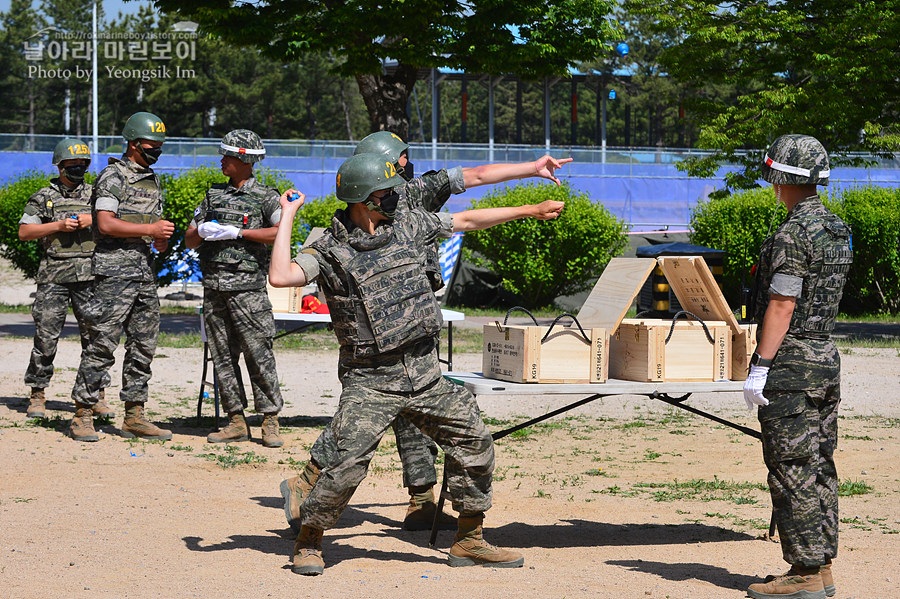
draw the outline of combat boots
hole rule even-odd
[[[827,599],[819,566],[806,568],[798,566],[792,566],[788,572],[767,582],[751,584],[748,590],[748,595],[754,599]]]
[[[77,441],[88,442],[94,442],[100,440],[93,426],[93,416],[90,407],[84,404],[76,403],[76,410],[67,432],[68,436]]]
[[[229,422],[224,428],[217,432],[214,432],[208,435],[207,442],[212,443],[221,443],[242,442],[250,440],[250,432],[249,427],[242,412],[236,412],[229,415]]]
[[[821,575],[824,589],[827,597],[833,597],[836,593],[836,588],[834,584],[833,576],[831,568],[832,566],[832,561],[830,558],[825,565],[820,566],[819,573]],[[765,578],[764,582],[768,583],[774,581],[778,576],[770,575]]]
[[[410,531],[431,530],[437,510],[432,487],[409,487],[410,498],[409,505],[403,524],[403,528]],[[457,526],[456,518],[442,512],[438,519],[438,530],[454,530]]]
[[[325,565],[322,556],[321,543],[324,530],[314,528],[307,526],[302,526],[295,543],[294,550],[292,572],[299,574],[313,576],[323,574]]]
[[[458,520],[458,529],[454,543],[449,553],[448,562],[451,567],[472,566],[479,565],[489,567],[522,567],[524,563],[524,557],[516,552],[495,547],[483,539],[482,531],[483,513],[465,516],[461,514]]]
[[[115,415],[114,410],[106,403],[105,394],[105,389],[100,389],[98,402],[91,407],[94,417],[112,419]]]
[[[121,428],[121,435],[126,438],[132,438],[137,437],[149,440],[169,440],[173,437],[171,432],[156,426],[147,420],[144,416],[144,404],[137,402],[129,402],[125,401],[125,415],[123,425]]]
[[[26,416],[29,418],[43,418],[46,416],[45,397],[45,388],[32,387],[30,401],[27,409]]]
[[[263,446],[273,448],[281,447],[284,443],[279,434],[279,425],[277,413],[272,413],[268,414],[264,414],[261,426],[262,432],[262,442]]]
[[[281,481],[280,489],[284,502],[284,511],[288,524],[294,532],[299,533],[301,529],[301,506],[318,479],[322,471],[310,460],[300,475]]]

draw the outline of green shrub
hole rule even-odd
[[[848,313],[875,312],[896,314],[900,309],[900,213],[897,208],[900,203],[900,190],[875,187],[865,187],[845,190],[830,196],[823,194],[824,204],[849,225],[853,234],[854,261],[841,304],[841,310]],[[772,223],[776,203],[771,186],[734,194],[727,197],[700,202],[692,211],[691,222],[693,243],[727,251],[724,272],[725,295],[731,304],[736,305],[741,284],[752,285],[750,269],[758,260],[760,247],[766,236],[786,218],[786,208],[779,203]]]
[[[184,249],[184,234],[193,217],[194,211],[212,184],[228,181],[219,169],[211,167],[200,167],[180,172],[176,175],[160,174],[163,191],[163,217],[175,224],[175,232],[169,241],[169,248],[155,259],[159,285],[164,286],[198,271],[199,266]],[[41,188],[47,186],[52,175],[41,171],[27,171],[0,188],[0,255],[10,260],[13,266],[30,278],[35,277],[43,252],[38,241],[21,242],[18,238],[18,222],[22,215],[28,198]],[[278,171],[261,169],[254,174],[259,181],[282,191],[294,185]],[[86,176],[86,181],[93,182],[95,175],[89,172]],[[182,260],[187,268],[178,272],[177,268]]]
[[[466,232],[463,245],[466,259],[491,269],[501,277],[504,288],[521,296],[529,308],[548,306],[559,296],[577,293],[593,285],[611,258],[621,254],[627,243],[625,235],[627,225],[616,218],[604,207],[591,201],[588,195],[576,192],[567,186],[524,184],[491,193],[471,203],[472,209],[536,204],[546,200],[565,201],[566,205],[559,218],[549,221],[540,221],[529,218],[506,223],[482,231]]]
[[[844,293],[843,310],[850,313],[886,313],[897,314],[900,310],[900,189],[890,189],[878,187],[863,187],[846,190],[826,201],[829,207],[849,225],[853,233],[854,261]]]
[[[726,298],[733,307],[739,304],[741,285],[752,286],[751,268],[758,260],[761,246],[769,230],[773,231],[786,217],[786,207],[777,201],[771,187],[764,187],[700,202],[693,208],[691,216],[691,243],[726,251],[723,275],[723,285]]]
[[[345,203],[337,199],[336,195],[333,193],[323,197],[308,201],[298,210],[295,222],[295,229],[291,241],[296,244],[302,244],[313,227],[330,227],[332,223],[332,217],[337,209],[345,207]]]
[[[29,278],[33,278],[36,274],[44,252],[39,241],[20,241],[18,237],[19,221],[23,214],[25,205],[29,197],[42,188],[48,186],[51,178],[56,177],[58,173],[44,172],[36,169],[23,172],[0,188],[0,255],[10,261],[14,267],[20,270]],[[96,177],[88,171],[84,177],[89,184]]]

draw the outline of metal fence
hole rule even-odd
[[[463,163],[518,162],[532,160],[546,152],[547,148],[541,145],[437,143],[414,143],[410,144],[416,158],[451,164]],[[553,155],[574,157],[578,163],[597,164],[672,164],[690,156],[701,157],[711,155],[709,151],[688,148],[620,147],[609,146],[605,149],[591,146],[551,145],[549,150]],[[323,160],[345,158],[352,154],[356,141],[325,140],[276,140],[264,140],[268,156],[276,157],[319,158]],[[28,135],[0,133],[0,151],[25,152],[51,152],[62,136],[52,135]],[[216,156],[220,139],[169,137],[165,144],[165,153],[169,155],[201,157]],[[95,154],[121,154],[124,140],[118,136],[100,136]],[[891,159],[864,154],[847,154],[846,156],[866,159],[868,168],[900,169],[900,158]],[[331,170],[332,166],[323,164],[323,172]],[[91,136],[82,136],[86,142],[91,143]]]

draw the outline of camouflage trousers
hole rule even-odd
[[[240,383],[239,357],[242,352],[250,378],[256,411],[263,414],[278,413],[283,404],[272,345],[275,327],[271,304],[265,290],[222,291],[206,288],[204,292],[203,312],[208,342],[218,383],[219,395],[224,410],[229,414],[243,410],[244,391]]]
[[[840,393],[839,384],[824,389],[803,391],[765,391],[770,404],[759,409],[758,415],[761,426],[764,460],[769,471],[768,478],[774,513],[785,561],[793,565],[812,566],[822,565],[836,556],[838,544],[838,478],[833,457],[837,442],[837,422]]]
[[[394,420],[391,426],[394,432],[398,451],[402,466],[403,486],[407,488],[414,487],[429,487],[437,484],[435,465],[438,449],[435,443],[407,420],[401,417]],[[330,427],[326,427],[314,443],[310,451],[311,460],[321,469],[337,461],[338,453],[333,432]]]
[[[151,363],[157,346],[160,318],[158,293],[155,280],[145,282],[114,277],[96,276],[94,282],[94,295],[91,307],[91,342],[83,353],[72,394],[73,401],[87,405],[95,405],[102,383],[115,361],[114,355],[124,331],[125,337],[125,353],[122,369],[122,386],[119,399],[128,402],[146,403],[148,396],[148,383],[151,376]]]
[[[476,513],[486,511],[491,505],[494,450],[491,435],[484,424],[474,397],[463,387],[440,378],[433,385],[413,393],[387,393],[356,385],[344,387],[331,427],[338,458],[323,469],[317,483],[302,506],[303,525],[326,530],[334,525],[349,502],[356,488],[364,478],[379,441],[398,416],[404,418],[434,440],[445,451],[448,485],[454,509],[461,513]]]
[[[79,329],[82,352],[89,344],[91,326],[88,320],[92,296],[92,281],[69,283],[44,283],[38,284],[32,310],[32,314],[35,325],[34,343],[24,381],[27,387],[47,388],[54,371],[53,364],[57,351],[58,341],[64,326],[69,305],[71,304]],[[101,389],[109,386],[110,380],[108,374],[101,381]]]

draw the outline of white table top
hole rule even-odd
[[[561,384],[547,383],[515,383],[484,377],[481,373],[461,372],[448,372],[443,376],[462,384],[475,395],[541,395],[570,394],[589,395],[593,394],[612,395],[647,395],[655,392],[676,395],[688,393],[732,392],[742,391],[744,381],[698,382],[641,382],[609,379],[604,383]]]
[[[330,314],[300,313],[273,312],[275,321],[313,322],[327,323],[331,322]],[[461,321],[465,320],[465,313],[452,310],[441,309],[442,317],[445,322],[457,321]]]
[[[297,313],[273,312],[276,321],[318,322],[331,322],[330,314],[311,314]],[[445,322],[454,321],[461,321],[465,319],[464,313],[456,311],[441,309],[442,317]]]

